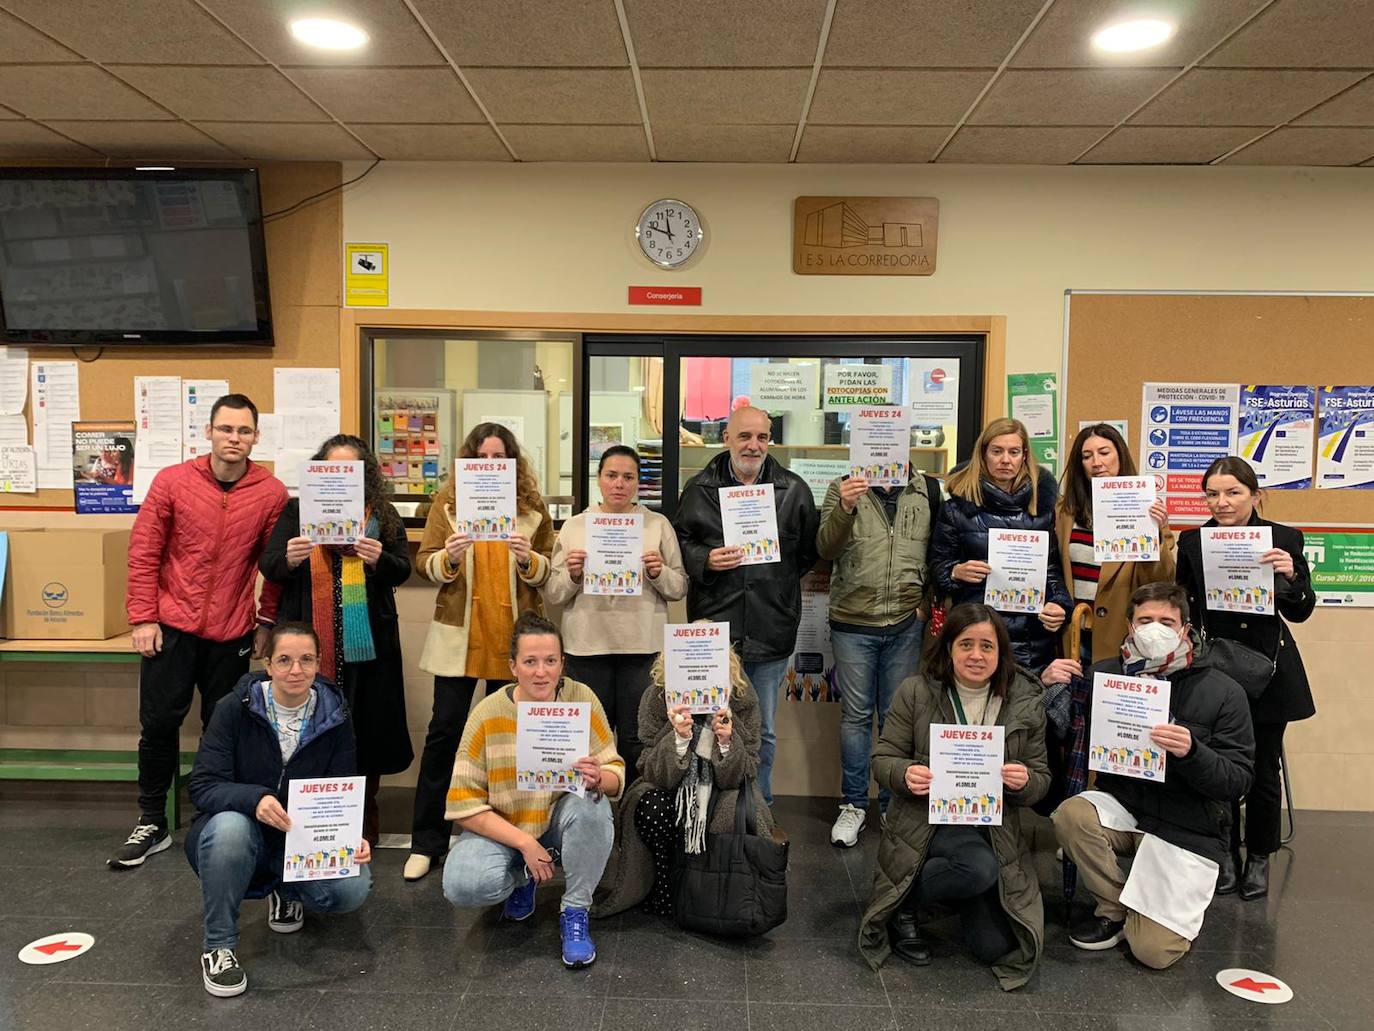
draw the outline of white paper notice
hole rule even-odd
[[[279,450],[304,450],[315,453],[324,441],[339,433],[340,421],[338,409],[315,409],[311,410],[287,410],[276,413],[279,423],[280,435]]]
[[[1152,562],[1159,558],[1159,527],[1149,515],[1149,508],[1157,501],[1154,476],[1131,477],[1100,477],[1091,479],[1093,513],[1094,561],[1100,564],[1107,562]]]
[[[340,376],[338,368],[276,368],[274,372],[274,407],[277,412],[323,408],[338,410],[340,406]]]
[[[937,724],[929,726],[931,782],[929,796],[928,823],[935,824],[999,826],[1003,823],[1003,802],[1004,726]]]
[[[363,839],[362,825],[365,796],[365,777],[357,776],[333,779],[327,778],[292,779],[289,784],[288,797],[289,828],[286,835],[283,880],[288,882],[341,879],[360,875],[360,868],[356,861],[357,850]]]
[[[1053,396],[1049,394],[1037,394],[1033,395],[1016,395],[1011,398],[1011,417],[1021,422],[1025,427],[1030,437],[1034,439],[1046,439],[1055,437]]]
[[[354,543],[363,532],[365,516],[363,463],[359,461],[306,462],[300,472],[299,489],[300,535],[309,538],[314,544],[343,545]]]
[[[664,628],[663,662],[665,674],[665,697],[668,708],[685,704],[693,714],[712,713],[729,704],[731,689],[729,662],[729,623],[668,624]]]
[[[885,365],[863,364],[833,364],[825,366],[823,407],[825,411],[850,411],[861,406],[889,405],[892,399],[892,367]]]
[[[1275,577],[1273,565],[1259,563],[1260,556],[1272,548],[1272,528],[1267,526],[1239,526],[1235,527],[1204,527],[1200,528],[1205,588],[1205,607],[1210,610],[1270,615],[1275,613]]]
[[[455,459],[455,486],[454,533],[470,535],[475,540],[506,540],[514,533],[517,514],[516,493],[516,461],[512,459],[475,459]]]
[[[718,488],[723,528],[724,546],[741,548],[745,551],[741,565],[781,562],[780,543],[776,515],[774,488],[771,483]]]
[[[958,425],[958,400],[960,359],[911,359],[907,360],[909,381],[908,396],[912,412],[912,425],[928,427]]]
[[[135,437],[135,455],[134,480],[131,500],[134,505],[141,505],[146,498],[152,482],[158,472],[181,461],[183,450],[181,428],[179,424],[173,431],[138,431]]]
[[[72,488],[72,423],[81,419],[80,411],[78,363],[74,361],[36,362],[31,364],[34,428],[34,439],[39,487]]]
[[[14,347],[0,347],[0,415],[16,415],[22,413],[27,398],[29,379],[29,358],[27,349]]]
[[[750,366],[750,400],[753,405],[766,411],[815,411],[818,406],[818,365],[815,361],[800,363],[757,363]]]
[[[548,702],[517,702],[516,757],[516,787],[518,791],[543,792],[569,792],[580,796],[585,795],[585,786],[574,766],[577,760],[589,755],[591,704],[565,702],[555,699]]]
[[[994,528],[988,531],[988,561],[991,571],[985,581],[984,604],[998,611],[1038,613],[1045,605],[1048,558],[1049,532]]]
[[[253,450],[252,459],[259,462],[277,462],[278,454],[282,449],[282,417],[274,413],[260,413],[258,423],[259,439]]]
[[[297,492],[299,487],[299,476],[301,467],[312,458],[314,450],[279,450],[275,468],[275,475],[294,496]]]
[[[0,414],[0,446],[28,446],[30,442],[28,422],[23,414]]]
[[[1165,780],[1166,751],[1150,739],[1153,726],[1169,723],[1170,681],[1094,672],[1093,679],[1088,765],[1090,771],[1161,781]]]
[[[215,401],[229,393],[228,380],[192,380],[182,378],[182,430],[183,460],[190,460],[210,452],[210,445],[206,433]]]
[[[882,487],[905,486],[909,479],[908,468],[910,459],[911,411],[908,406],[875,406],[856,409],[851,415],[850,430],[850,463],[849,472],[852,477],[866,479],[871,486]]]
[[[641,511],[621,514],[589,512],[585,516],[587,551],[583,580],[583,592],[588,595],[612,595],[639,596],[643,593],[642,570],[644,516]]]
[[[817,509],[823,504],[830,482],[849,473],[849,465],[847,461],[838,460],[793,458],[789,463],[789,470],[803,479],[811,490]]]
[[[34,449],[26,445],[18,446],[0,445],[0,493],[35,493],[37,488],[37,469]],[[4,569],[0,569],[1,576]]]
[[[182,397],[182,379],[178,376],[135,376],[134,381],[135,419],[138,439],[147,433],[176,434],[179,447],[183,426]]]
[[[783,679],[783,694],[788,701],[839,702],[839,698],[834,671],[835,666],[828,614],[829,603],[828,578],[820,579],[817,574],[808,574],[802,581],[800,618],[793,652]],[[825,583],[825,589],[813,589],[815,583]]]

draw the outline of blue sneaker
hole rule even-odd
[[[589,929],[589,917],[587,908],[567,908],[560,915],[560,927],[562,943],[562,961],[567,968],[579,968],[591,965],[596,957],[595,945],[590,936]]]
[[[506,900],[503,909],[503,919],[514,921],[524,921],[531,916],[535,908],[536,881],[531,877],[527,877],[526,883],[516,888]]]

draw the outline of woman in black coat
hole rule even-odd
[[[1253,468],[1240,457],[1230,456],[1215,461],[1202,477],[1206,501],[1213,518],[1203,526],[1259,526],[1271,528],[1273,547],[1259,559],[1275,569],[1275,615],[1214,611],[1205,607],[1206,593],[1200,532],[1191,529],[1180,534],[1176,579],[1187,590],[1195,624],[1210,637],[1239,641],[1275,662],[1275,673],[1263,695],[1250,701],[1256,746],[1254,783],[1246,799],[1245,837],[1246,857],[1239,885],[1242,899],[1258,899],[1268,894],[1268,857],[1280,847],[1281,792],[1280,765],[1283,737],[1288,722],[1311,718],[1316,710],[1302,659],[1285,621],[1303,622],[1311,615],[1316,603],[1300,530],[1260,518],[1257,508],[1262,498]],[[1218,879],[1217,893],[1236,891],[1241,835],[1240,803],[1232,805],[1231,851]]]
[[[265,579],[281,587],[278,621],[299,621],[313,626],[322,640],[320,674],[338,685],[349,707],[357,738],[358,772],[368,779],[363,835],[375,846],[379,833],[376,795],[382,775],[403,772],[414,758],[406,717],[403,672],[395,591],[410,576],[411,566],[405,526],[387,496],[389,492],[376,459],[363,439],[340,433],[324,442],[311,461],[361,461],[364,465],[364,493],[367,515],[364,534],[352,547],[317,546],[300,534],[299,502],[293,498],[283,510],[258,565]],[[352,619],[344,586],[360,575],[365,583],[366,627]]]

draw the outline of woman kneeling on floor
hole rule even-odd
[[[872,770],[877,783],[893,792],[887,824],[880,842],[872,894],[860,928],[859,948],[874,970],[893,952],[917,966],[931,963],[931,949],[917,922],[920,906],[943,902],[958,912],[967,944],[977,961],[991,965],[1004,991],[1021,987],[1031,978],[1043,948],[1043,904],[1032,861],[1020,830],[1020,810],[1041,799],[1049,785],[1042,686],[1016,667],[1005,625],[996,612],[978,603],[963,603],[950,610],[941,633],[927,651],[921,672],[900,685],[873,755]],[[1001,725],[1005,731],[1005,752],[1002,769],[1004,811],[1001,826],[934,825],[929,818],[931,724]]]
[[[560,917],[563,963],[569,967],[588,967],[597,957],[588,926],[588,911],[611,850],[614,824],[609,800],[620,796],[625,772],[602,707],[589,686],[564,678],[562,639],[553,623],[528,611],[514,623],[509,666],[516,682],[488,695],[473,710],[464,729],[448,794],[445,819],[457,821],[463,832],[448,856],[443,871],[443,893],[456,907],[482,907],[504,902],[504,919],[525,921],[534,911],[536,886],[553,878],[555,865],[562,865],[566,878]],[[557,702],[590,704],[590,754],[574,763],[586,795],[557,791],[518,791],[516,769],[517,702]]]

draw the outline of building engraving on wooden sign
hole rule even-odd
[[[939,206],[938,199],[925,197],[831,197],[805,196],[796,198],[794,206],[793,272],[800,275],[929,275],[935,272]]]

